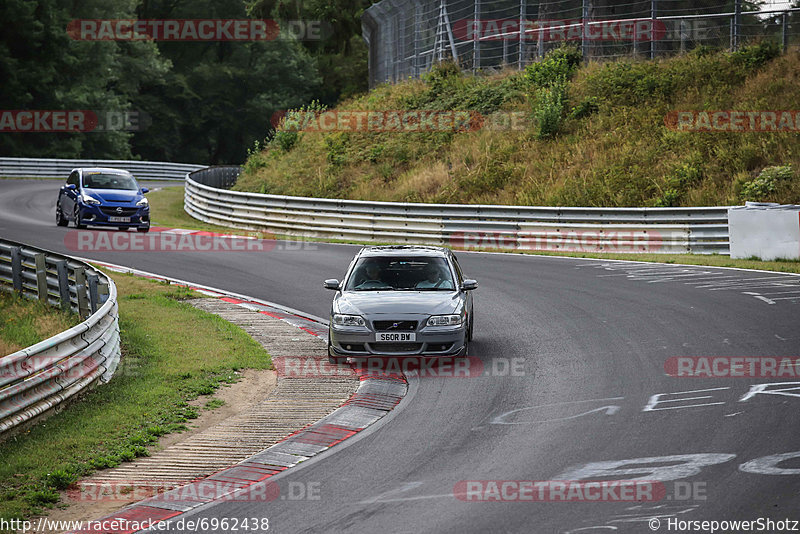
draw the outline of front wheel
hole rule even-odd
[[[149,226],[147,227],[141,227],[137,228],[137,231],[140,232],[145,233],[149,232],[150,228]]]
[[[74,209],[74,219],[76,228],[81,229],[85,229],[86,225],[82,223],[81,219],[80,210],[77,204],[76,205]]]
[[[68,224],[68,220],[64,217],[61,206],[59,201],[56,207],[56,221],[58,226],[67,226]]]
[[[347,357],[338,357],[332,355],[332,347],[330,341],[328,341],[328,360],[330,364],[334,365],[345,364],[347,361]]]

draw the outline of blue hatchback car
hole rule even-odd
[[[84,228],[88,225],[95,226],[111,226],[124,230],[135,228],[141,232],[148,232],[150,228],[150,213],[148,201],[144,195],[149,189],[140,187],[133,176],[128,171],[109,168],[79,168],[73,170],[59,192],[56,207],[56,221],[59,226],[67,226],[72,220],[77,228]]]

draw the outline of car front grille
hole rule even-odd
[[[372,321],[373,326],[376,331],[415,331],[418,323],[417,321],[403,321],[381,320],[381,321]]]
[[[371,343],[370,346],[373,351],[378,352],[392,353],[413,352],[419,351],[422,345],[421,343],[387,343],[381,342],[379,343]]]
[[[132,216],[138,211],[138,207],[121,207],[121,212],[118,212],[118,207],[100,207],[101,212],[108,216]]]

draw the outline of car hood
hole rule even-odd
[[[110,189],[98,189],[84,188],[85,193],[98,199],[105,202],[127,203],[140,200],[143,195],[138,191]]]
[[[463,304],[462,299],[458,292],[446,291],[366,291],[356,292],[348,291],[340,294],[334,301],[334,313],[365,315],[380,314],[422,314],[427,315],[459,313]]]

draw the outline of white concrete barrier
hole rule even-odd
[[[730,241],[730,257],[740,259],[756,257],[762,260],[791,259],[800,261],[800,206],[748,202],[746,206],[730,208],[728,214]]]

